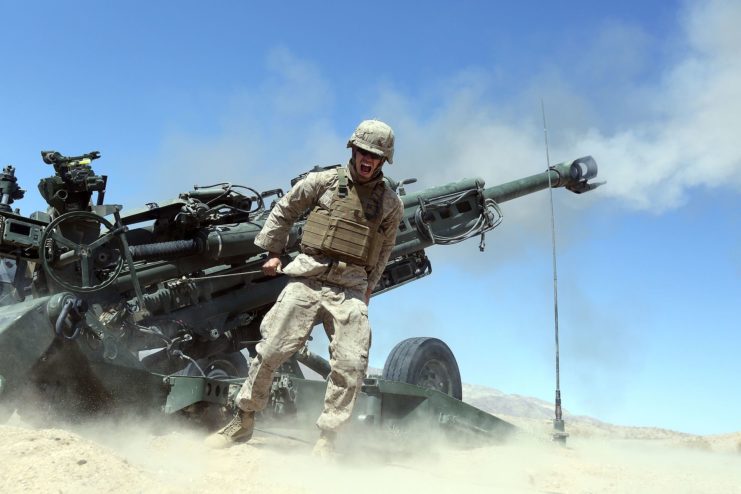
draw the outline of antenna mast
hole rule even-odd
[[[555,361],[556,379],[555,402],[555,417],[553,421],[553,428],[552,439],[557,442],[564,443],[569,434],[565,432],[565,425],[562,415],[560,384],[559,332],[558,303],[557,276],[556,249],[555,218],[553,196],[553,190],[551,180],[551,173],[548,174],[551,216],[552,252],[552,260],[553,282],[554,306],[555,340]],[[543,101],[541,97],[541,107],[544,130],[545,148],[546,152],[547,170],[550,170],[550,164],[548,135],[546,117]]]

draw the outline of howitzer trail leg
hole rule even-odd
[[[328,379],[323,411],[317,422],[317,426],[323,431],[334,432],[350,419],[357,395],[362,383],[368,364],[368,354],[371,342],[371,331],[368,319],[368,309],[363,299],[363,293],[355,290],[322,288],[323,322],[330,341],[330,359],[331,371]]]

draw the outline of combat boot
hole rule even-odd
[[[319,458],[329,458],[334,455],[335,449],[336,432],[322,430],[319,438],[315,444],[312,451],[312,455]]]
[[[249,441],[253,435],[254,423],[254,411],[249,412],[238,410],[230,422],[217,432],[207,437],[204,443],[209,447],[215,449],[220,449],[229,447],[237,443],[243,443]]]

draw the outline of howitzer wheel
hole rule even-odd
[[[422,387],[439,391],[460,400],[462,396],[462,386],[460,374],[457,362],[450,348],[440,339],[429,337],[417,337],[404,340],[397,344],[392,350],[387,359],[382,372],[383,379],[413,384]]]
[[[249,368],[247,360],[241,352],[232,352],[197,360],[200,369],[191,363],[181,371],[182,375],[224,380],[247,376]],[[233,415],[233,411],[227,407],[213,403],[201,402],[188,409],[188,417],[203,426],[208,430],[214,431],[226,424]]]
[[[64,214],[54,219],[44,230],[39,243],[45,251],[41,257],[41,264],[47,275],[56,283],[64,289],[80,293],[88,293],[100,290],[111,284],[120,273],[124,265],[124,246],[119,235],[119,229],[114,229],[114,225],[104,218],[91,212],[83,211],[78,211]],[[75,222],[87,223],[88,229],[92,223],[107,227],[107,231],[92,242],[87,244],[66,237],[62,235],[60,226],[65,223],[69,224]],[[51,264],[54,259],[50,259],[47,250],[52,252],[59,247],[67,249],[65,254],[79,265],[79,276],[82,281],[79,285],[68,280],[62,279],[61,269]],[[104,274],[102,280],[98,276],[99,272]]]
[[[235,353],[221,354],[213,357],[197,360],[198,364],[201,368],[201,370],[191,363],[182,371],[183,375],[199,377],[203,375],[212,379],[228,379],[233,378],[246,377],[249,369],[248,361],[241,352],[233,352]]]

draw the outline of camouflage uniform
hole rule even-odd
[[[257,346],[257,356],[252,360],[248,376],[237,397],[237,404],[243,411],[260,411],[266,406],[274,372],[284,361],[304,345],[314,325],[321,321],[330,340],[330,356],[331,372],[329,376],[323,411],[317,422],[318,427],[324,431],[334,431],[350,418],[357,393],[367,368],[371,336],[367,307],[364,298],[367,287],[374,287],[379,281],[394,243],[399,222],[403,214],[403,205],[396,193],[387,186],[382,201],[382,220],[379,234],[383,237],[378,260],[369,272],[362,266],[334,261],[318,252],[303,252],[283,269],[283,273],[293,277],[264,318],[261,327],[263,339]],[[291,226],[305,211],[317,205],[327,210],[337,189],[338,179],[336,169],[310,174],[301,181],[274,206],[264,227],[255,240],[255,244],[271,252],[283,252]],[[351,177],[352,160],[347,175]]]

